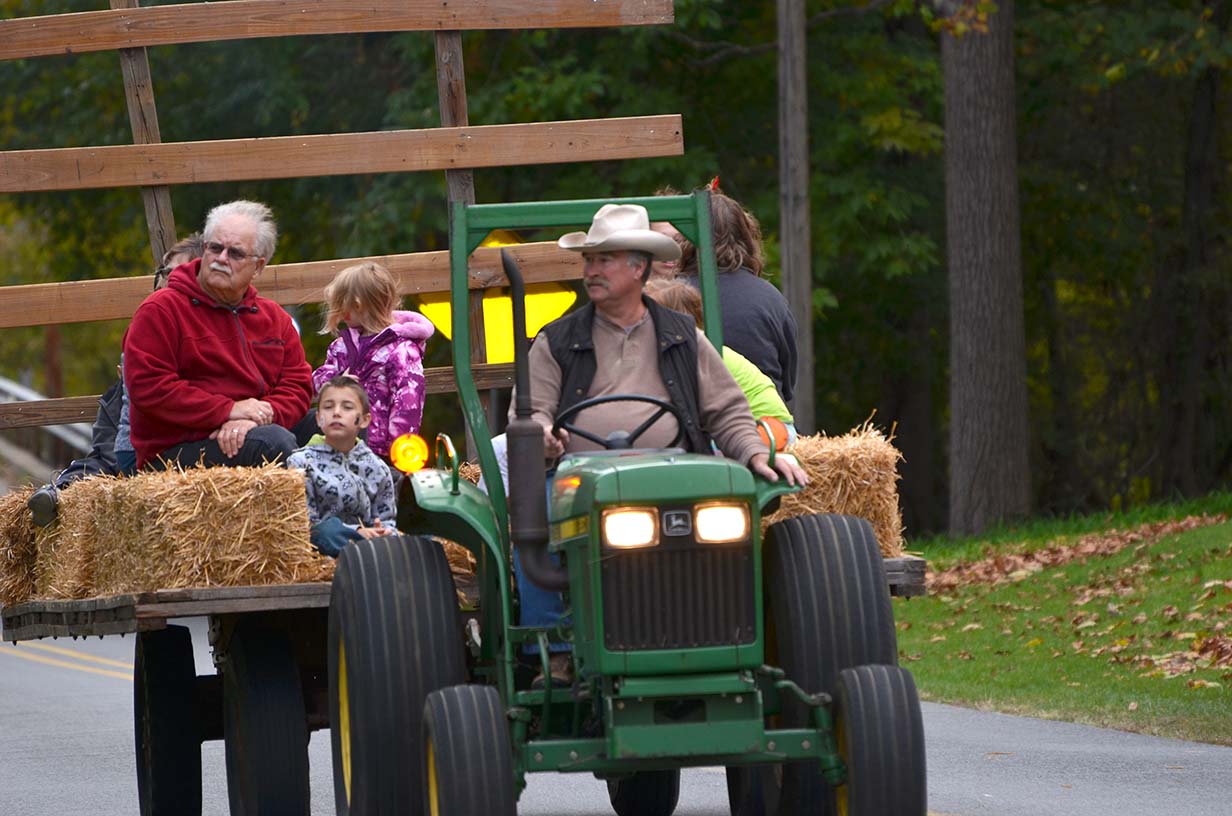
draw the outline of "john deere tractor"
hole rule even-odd
[[[611,804],[618,816],[670,816],[677,804],[682,767],[725,766],[732,814],[924,814],[926,805],[924,737],[912,674],[898,666],[890,584],[874,533],[862,518],[820,514],[789,518],[761,531],[761,520],[792,487],[760,479],[737,461],[675,449],[637,449],[636,433],[613,433],[608,450],[563,456],[545,490],[543,431],[530,417],[522,277],[510,254],[504,259],[514,305],[516,417],[507,430],[511,495],[506,497],[470,362],[467,259],[493,229],[534,230],[585,224],[606,200],[453,207],[451,214],[452,336],[458,389],[488,492],[459,477],[459,459],[449,438],[437,437],[437,467],[407,475],[399,485],[399,529],[411,534],[352,543],[342,554],[334,580],[328,632],[329,687],[336,797],[339,814],[513,815],[528,773],[589,773],[607,781]],[[652,220],[669,221],[698,247],[707,334],[719,348],[721,330],[707,192],[626,200],[646,207]],[[515,550],[527,577],[545,589],[563,594],[569,616],[553,627],[520,626],[511,562]],[[468,547],[478,561],[479,609],[462,614],[448,564],[437,538]],[[569,643],[575,676],[570,687],[533,687],[522,664],[528,651],[544,676],[553,643]],[[556,425],[585,425],[571,410]]]

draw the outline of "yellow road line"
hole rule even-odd
[[[80,665],[35,654],[27,653],[22,650],[11,648],[1,648],[0,655],[9,655],[32,661],[79,671],[93,673],[125,680],[132,680],[132,675],[84,665]]]
[[[17,648],[32,648],[70,657],[83,661],[97,663],[101,665],[111,666],[131,671],[133,667],[132,663],[93,655],[66,648],[38,642],[28,642],[17,645]]]

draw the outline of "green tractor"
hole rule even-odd
[[[680,768],[725,765],[732,814],[924,814],[926,807],[925,758],[920,706],[911,673],[899,667],[887,571],[869,523],[853,517],[818,515],[789,518],[760,533],[760,520],[791,487],[757,478],[745,467],[723,457],[631,448],[626,434],[613,434],[610,450],[562,457],[544,499],[543,435],[530,418],[522,280],[514,262],[504,257],[513,293],[517,416],[508,429],[510,498],[506,498],[470,363],[467,259],[491,230],[552,228],[587,223],[605,200],[454,207],[451,228],[453,354],[459,393],[489,493],[459,477],[459,459],[447,436],[437,438],[437,468],[412,473],[400,482],[399,529],[414,534],[352,543],[340,557],[333,584],[328,633],[329,690],[337,813],[501,816],[513,813],[528,772],[586,772],[607,781],[612,806],[619,816],[670,816],[678,801]],[[645,205],[653,221],[669,221],[700,249],[702,294],[710,340],[722,345],[707,192],[620,201]],[[569,619],[551,627],[519,626],[510,555],[516,546],[527,578],[565,596]],[[459,542],[474,553],[481,601],[475,614],[461,616],[447,560],[431,535]],[[541,672],[548,674],[548,644],[572,644],[573,686],[532,688],[519,664],[526,645],[537,644]]]

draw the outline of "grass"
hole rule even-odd
[[[1105,535],[1103,540],[1128,541],[1124,549],[1112,555],[1092,556],[1036,571],[1020,570],[1002,584],[970,583],[930,597],[895,602],[901,664],[913,671],[923,699],[1019,714],[1072,721],[1175,738],[1232,745],[1232,525],[1224,522],[1152,541]],[[1218,494],[1202,500],[1142,508],[1131,513],[1032,523],[970,541],[933,540],[917,546],[935,569],[997,554],[1030,552],[1061,544],[1077,544],[1112,528],[1123,531],[1151,522],[1232,511],[1232,495]]]

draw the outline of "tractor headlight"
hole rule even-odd
[[[695,511],[695,534],[698,541],[708,543],[728,543],[744,540],[749,536],[750,520],[747,505],[722,503],[699,506]]]
[[[609,546],[619,548],[632,548],[652,546],[658,544],[658,517],[657,510],[650,508],[612,508],[602,511],[602,528],[604,541]]]

